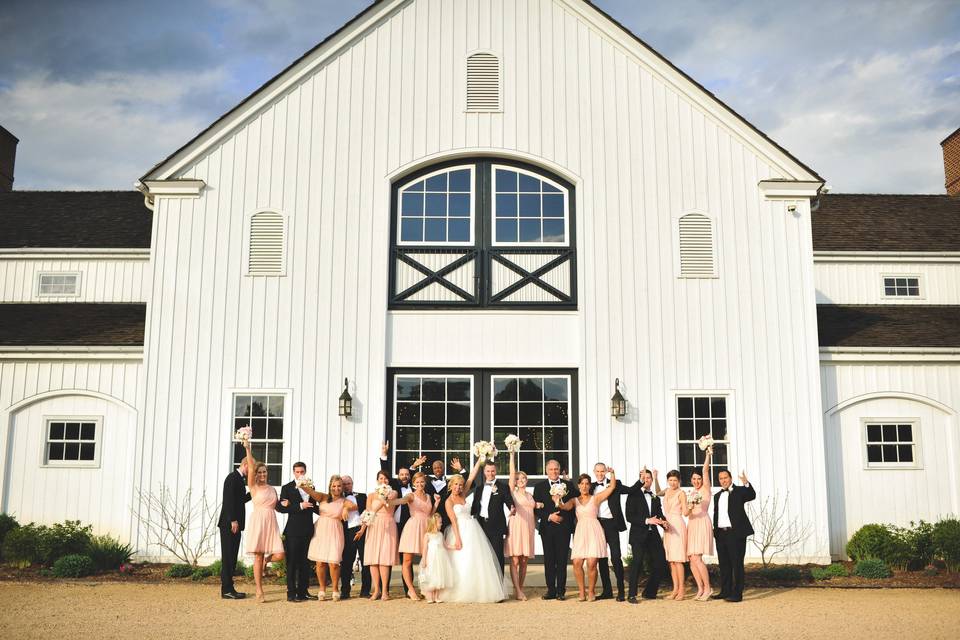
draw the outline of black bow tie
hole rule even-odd
[[[562,484],[562,480],[558,480],[554,481],[550,481],[551,486],[554,486]]]
[[[723,488],[719,491],[729,493],[730,491],[730,489],[728,488]]]
[[[653,493],[651,491],[647,490],[643,490],[643,493],[647,495],[651,495],[652,497]]]
[[[354,494],[354,492],[347,492],[343,495],[346,497],[353,496]]]
[[[495,484],[495,482],[487,482],[489,483],[485,483],[485,486],[489,487],[493,487]]]

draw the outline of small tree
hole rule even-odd
[[[775,556],[805,542],[812,534],[812,524],[805,522],[798,516],[789,519],[787,512],[789,493],[785,493],[782,502],[777,492],[772,495],[765,497],[758,507],[748,504],[755,533],[749,540],[760,551],[763,567],[768,566]]]
[[[204,492],[198,500],[193,499],[192,489],[188,489],[179,502],[173,492],[165,485],[160,484],[159,493],[145,492],[139,488],[134,491],[136,503],[132,510],[135,517],[147,534],[147,545],[154,544],[170,553],[179,560],[196,567],[199,559],[208,552],[213,550],[217,528],[215,519],[220,505],[215,502],[211,505]]]

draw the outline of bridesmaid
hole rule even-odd
[[[663,540],[666,559],[669,563],[673,585],[672,598],[679,601],[684,598],[684,564],[687,560],[686,547],[686,527],[684,522],[683,515],[687,510],[686,494],[680,487],[680,472],[672,469],[667,475],[668,489],[664,492],[663,509],[670,528],[665,528]]]
[[[535,535],[536,527],[534,509],[543,507],[542,503],[537,503],[526,489],[528,479],[525,472],[516,470],[516,452],[510,452],[509,467],[509,487],[515,504],[515,513],[508,518],[508,534],[505,541],[505,555],[511,559],[510,571],[516,599],[523,601],[527,599],[523,591],[529,559],[535,556]]]
[[[689,558],[691,570],[698,587],[696,600],[707,601],[712,593],[709,580],[709,573],[703,561],[703,555],[713,555],[713,528],[708,512],[708,507],[712,496],[710,480],[710,466],[713,448],[708,446],[701,473],[694,472],[691,477],[691,483],[694,491],[693,495],[700,494],[700,504],[688,502],[685,514],[688,518],[686,552]]]
[[[381,497],[377,490],[367,495],[367,510],[374,514],[373,522],[368,526],[362,525],[358,537],[367,534],[364,550],[363,565],[370,568],[373,590],[369,600],[380,599],[384,601],[389,600],[389,580],[391,567],[400,564],[398,552],[398,538],[397,525],[394,519],[394,508],[389,506],[388,501],[396,499],[398,494],[390,488],[390,476],[383,469],[377,473],[376,487],[386,487],[386,497]]]
[[[253,566],[257,601],[261,603],[265,602],[262,584],[263,574],[268,561],[284,559],[284,550],[275,510],[278,500],[277,491],[268,484],[268,473],[265,463],[255,461],[252,455],[249,440],[244,445],[246,452],[247,474],[247,483],[251,494],[253,509],[247,528],[245,548],[246,554],[254,556]]]
[[[560,507],[566,510],[575,505],[576,525],[574,533],[571,553],[574,571],[579,591],[579,601],[596,601],[595,590],[597,575],[597,566],[599,558],[607,556],[607,548],[606,539],[601,525],[598,520],[599,504],[608,499],[615,489],[617,484],[614,469],[607,467],[611,482],[607,488],[596,494],[592,494],[592,478],[587,474],[581,474],[578,478],[577,485],[581,494]],[[586,560],[588,584],[585,595],[585,578],[583,564]]]
[[[335,602],[340,599],[340,593],[337,587],[340,577],[340,566],[344,545],[344,530],[343,523],[348,516],[349,512],[357,509],[357,505],[344,499],[342,480],[341,475],[332,475],[329,482],[327,495],[309,488],[304,490],[318,502],[319,513],[320,517],[314,522],[314,532],[308,550],[308,559],[316,562],[316,573],[320,590],[318,596],[319,601],[325,601],[328,569],[332,590],[332,598]]]
[[[411,600],[420,601],[414,585],[412,564],[415,555],[422,555],[422,543],[430,517],[435,513],[440,500],[440,494],[434,494],[432,499],[425,491],[426,483],[426,475],[420,471],[413,475],[412,484],[414,491],[401,498],[393,499],[388,501],[388,506],[395,507],[404,504],[409,505],[410,516],[405,524],[399,540],[399,551],[402,555],[402,573],[408,596]]]

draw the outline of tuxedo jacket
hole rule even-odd
[[[450,523],[450,519],[445,508],[445,503],[449,495],[448,482],[438,491],[433,485],[431,481],[435,477],[428,474],[425,492],[431,496],[440,494],[440,502],[438,503],[437,512],[440,514],[442,523],[441,528],[446,528]],[[466,470],[463,470],[459,473],[463,476],[466,476]]]
[[[651,517],[664,518],[661,499],[653,493],[650,507],[649,509],[643,491],[643,481],[638,481],[624,492],[628,494],[626,502],[626,519],[631,523],[630,539],[639,541],[644,539],[647,534],[654,533],[659,540],[659,531],[656,525],[650,525],[646,523],[646,519]]]
[[[623,483],[618,480],[615,488],[607,500],[613,519],[618,531],[626,531],[627,529],[622,509],[621,500],[621,496],[624,495]],[[591,482],[591,494],[593,494],[598,486],[598,482]]]
[[[754,486],[750,484],[746,486],[740,486],[730,485],[727,509],[731,524],[733,535],[745,538],[754,534],[754,530],[745,511],[745,503],[756,499],[756,492]],[[715,494],[713,499],[714,509],[713,521],[714,531],[718,530],[719,508],[719,501],[723,490]]]
[[[246,478],[242,477],[237,470],[232,470],[225,479],[223,484],[222,503],[221,513],[218,522],[218,527],[225,528],[230,528],[232,521],[238,522],[239,530],[243,532],[245,525],[245,503],[251,499],[251,495],[247,491]]]
[[[497,480],[494,484],[496,491],[491,493],[488,505],[488,516],[484,528],[486,532],[493,534],[507,534],[507,521],[504,512],[504,507],[511,509],[514,505],[507,481]],[[471,515],[479,518],[481,511],[481,502],[485,481],[480,481],[473,489],[473,502],[471,508]]]
[[[317,503],[313,498],[308,496],[308,501],[312,504],[312,509],[301,509],[300,505],[303,500],[294,480],[281,487],[280,495],[276,507],[277,512],[288,514],[287,521],[283,531],[284,535],[306,537],[312,536],[314,531],[314,513],[319,513],[319,508]],[[285,499],[289,501],[289,507],[283,507],[281,503]]]
[[[543,535],[544,531],[555,526],[548,519],[550,515],[559,511],[550,495],[550,482],[548,478],[534,486],[533,496],[536,502],[542,503],[544,507],[535,510],[538,531]],[[559,527],[567,530],[567,533],[572,533],[576,522],[575,509],[570,511],[561,511],[560,515],[564,518]],[[572,481],[563,480],[567,487],[567,493],[563,500],[564,502],[579,494]]]

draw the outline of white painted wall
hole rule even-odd
[[[148,257],[116,259],[85,259],[75,256],[67,258],[27,259],[0,256],[0,303],[11,303],[101,302],[105,303],[146,302],[147,285],[150,280]],[[80,291],[78,296],[38,296],[38,277],[40,273],[80,273]]]
[[[960,445],[960,424],[957,413],[960,403],[960,363],[905,362],[899,363],[861,363],[823,364],[821,368],[830,506],[830,549],[833,556],[844,557],[846,541],[860,526],[870,523],[889,523],[904,525],[920,520],[935,521],[940,517],[960,514],[960,477],[956,463]],[[862,420],[875,418],[886,420],[898,418],[919,421],[915,431],[919,436],[919,469],[866,469]]]
[[[895,304],[960,305],[960,262],[837,262],[818,259],[815,263],[815,275],[817,291],[817,303],[822,304]],[[920,278],[920,298],[884,297],[883,276],[911,276]]]

